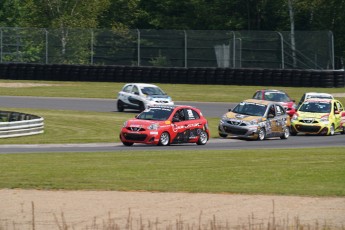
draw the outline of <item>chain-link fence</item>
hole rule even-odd
[[[224,67],[237,68],[320,69],[335,69],[334,62],[333,33],[328,31],[295,31],[292,37],[291,32],[259,31],[211,31],[189,30],[137,30],[115,31],[103,29],[61,29],[13,28],[0,28],[0,63],[17,62],[55,64],[81,64],[104,65],[148,66],[171,67]]]

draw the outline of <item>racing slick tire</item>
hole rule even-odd
[[[121,141],[123,144],[123,145],[127,146],[131,146],[135,143],[132,142],[128,142],[124,141],[121,139],[121,134],[119,137]]]
[[[204,145],[206,144],[208,140],[208,136],[206,132],[202,130],[199,136],[199,138],[197,142],[197,145]]]
[[[145,106],[143,102],[140,102],[139,105],[139,111],[141,112],[145,110]]]
[[[343,126],[342,129],[343,130],[339,133],[344,134],[345,134],[345,126]]]
[[[163,132],[160,137],[159,140],[158,145],[162,146],[166,146],[170,144],[170,136],[168,132]]]
[[[124,110],[124,103],[120,100],[118,100],[117,103],[117,108],[118,112],[123,112]]]
[[[283,135],[279,137],[282,139],[288,139],[288,138],[290,135],[290,130],[287,126],[286,128],[285,126],[283,134],[281,134]]]
[[[219,133],[219,136],[223,138],[225,138],[229,135],[225,134]]]
[[[261,141],[265,139],[266,137],[266,132],[264,128],[260,128],[258,135],[258,136],[257,140]]]

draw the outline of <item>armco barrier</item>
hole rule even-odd
[[[76,65],[52,64],[47,65],[41,64],[13,63],[0,63],[0,79],[29,80],[77,81],[114,82],[136,82],[184,84],[209,84],[232,85],[280,86],[307,87],[319,87],[323,88],[340,87],[345,87],[345,74],[344,70],[311,70],[289,69],[279,69],[239,68],[235,69],[229,68],[207,68],[195,67],[191,68],[175,67],[158,67],[116,66]]]
[[[44,119],[41,117],[34,115],[16,112],[8,111],[0,111],[0,138],[6,138],[24,136],[39,134],[43,133],[44,131]]]

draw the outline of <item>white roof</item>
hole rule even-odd
[[[147,87],[159,87],[157,85],[145,83],[129,83],[125,85],[136,85],[140,88]]]
[[[309,93],[306,93],[306,97],[305,97],[306,99],[311,98],[332,98],[332,99],[334,98],[332,94],[326,93],[311,92],[307,92]]]

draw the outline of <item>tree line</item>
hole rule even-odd
[[[63,29],[68,28],[110,28],[114,30],[135,29],[161,29],[194,30],[255,30],[278,31],[287,31],[291,30],[308,31],[328,30],[333,32],[335,40],[335,55],[340,61],[345,55],[345,28],[343,24],[345,20],[345,0],[0,0],[0,27],[30,27]]]

